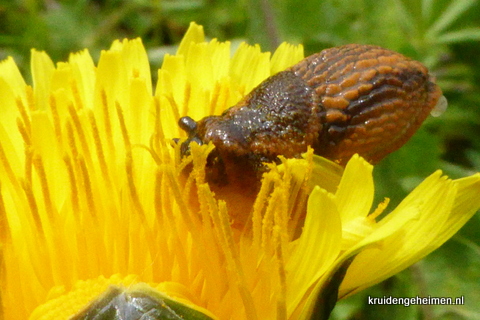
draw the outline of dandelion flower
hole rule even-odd
[[[70,56],[68,62],[54,64],[45,52],[31,51],[32,85],[27,85],[11,57],[0,63],[0,208],[1,316],[6,319],[88,319],[95,313],[106,315],[115,310],[127,310],[133,314],[198,319],[307,319],[314,313],[327,316],[337,299],[350,295],[387,278],[417,261],[446,241],[473,215],[480,205],[480,174],[458,180],[450,180],[437,171],[419,185],[397,208],[388,209],[386,201],[373,208],[372,165],[355,155],[344,168],[307,152],[302,159],[284,159],[265,173],[260,190],[250,211],[246,212],[232,205],[235,195],[228,195],[220,201],[205,181],[205,163],[212,146],[192,146],[191,158],[181,159],[179,148],[171,139],[184,136],[176,122],[184,114],[196,118],[219,113],[235,103],[265,78],[299,61],[303,54],[301,47],[284,44],[271,56],[256,46],[241,45],[231,58],[229,42],[205,41],[202,28],[192,23],[175,56],[166,55],[154,91],[146,52],[139,39],[114,42],[110,50],[103,51],[97,66],[86,50]],[[232,221],[243,215],[251,222],[242,230],[236,229]],[[390,211],[382,220],[376,221],[381,211]],[[187,166],[193,168],[185,175]]]

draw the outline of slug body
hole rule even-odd
[[[288,158],[299,157],[310,145],[317,154],[344,165],[356,152],[371,163],[377,163],[388,154],[402,146],[415,132],[437,103],[442,95],[440,88],[434,83],[425,66],[398,53],[374,46],[352,44],[328,49],[308,57],[286,70],[278,73],[265,80],[237,104],[218,116],[206,117],[197,122],[188,117],[181,118],[178,125],[188,133],[188,138],[181,146],[182,153],[187,155],[191,141],[200,144],[212,142],[216,148],[208,160],[210,181],[217,182],[222,181],[227,182],[230,176],[245,174],[245,170],[252,170],[258,173],[265,169],[263,163],[277,161],[280,154]]]

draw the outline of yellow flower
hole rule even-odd
[[[213,146],[192,146],[192,156],[181,160],[179,148],[171,139],[185,136],[176,124],[180,116],[188,115],[196,119],[218,113],[232,105],[268,76],[302,59],[302,48],[283,44],[272,57],[255,46],[241,45],[231,59],[229,42],[205,41],[202,28],[192,23],[175,56],[166,56],[153,93],[147,56],[140,40],[115,42],[110,50],[103,52],[96,67],[87,51],[71,55],[68,62],[54,65],[44,52],[32,51],[32,87],[26,84],[11,58],[0,63],[0,231],[1,318],[9,319],[66,319],[78,314],[80,319],[91,311],[91,303],[107,308],[117,303],[136,312],[157,312],[194,319],[306,319],[314,312],[327,314],[338,297],[345,297],[385,279],[417,261],[450,238],[480,208],[480,174],[453,181],[436,172],[415,189],[400,205],[378,222],[376,218],[388,206],[386,201],[372,211],[373,193],[372,166],[355,155],[344,169],[307,151],[304,159],[284,159],[265,174],[261,189],[251,210],[244,212],[236,193],[228,193],[219,201],[204,179],[206,158]],[[144,311],[139,304],[125,303],[129,296],[156,306]],[[248,222],[242,231],[230,223],[238,218]],[[190,174],[184,169],[192,163]]]

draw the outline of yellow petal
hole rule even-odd
[[[271,62],[271,74],[275,74],[286,69],[299,62],[304,56],[303,50],[303,46],[300,45],[296,46],[283,42],[275,51],[272,57]]]
[[[453,182],[441,176],[441,172],[436,172],[428,178],[420,185],[391,213],[378,224],[378,229],[365,239],[366,242],[370,237],[377,237],[379,233],[387,231],[390,235],[377,246],[363,251],[355,259],[349,269],[342,285],[340,297],[351,294],[379,282],[404,269],[419,260],[439,246],[436,237],[442,230],[452,207],[456,192],[456,187]],[[412,214],[418,212],[417,218],[412,219]]]
[[[89,109],[93,109],[94,96],[88,93],[94,92],[96,77],[95,70],[95,66],[92,58],[87,50],[83,50],[80,52],[69,55],[69,63],[72,70],[72,81],[74,81],[74,87],[76,92],[74,95],[78,101],[82,103],[83,107]]]
[[[474,175],[460,179],[453,180],[457,187],[457,192],[453,207],[448,218],[444,223],[444,227],[436,237],[436,241],[438,246],[442,244],[455,234],[478,210],[480,207],[480,172]]]
[[[292,250],[294,250],[286,266],[287,274],[288,275],[287,282],[290,286],[287,292],[288,309],[291,313],[298,305],[310,286],[315,283],[332,264],[339,254],[341,242],[341,221],[332,196],[317,186],[310,195],[308,202],[307,215],[304,229],[300,238],[292,244]]]
[[[183,55],[185,56],[189,54],[189,50],[191,43],[199,43],[204,42],[204,37],[205,39],[203,28],[203,26],[198,25],[194,22],[191,22],[188,29],[183,38],[179,46],[179,48],[177,52],[178,55]]]
[[[358,217],[362,218],[367,216],[372,205],[374,194],[374,189],[372,173],[373,166],[357,155],[354,155],[347,164],[343,175],[335,195],[338,209],[342,219],[342,224],[346,225],[352,220]]]
[[[148,57],[145,49],[140,38],[129,40],[126,39],[121,42],[115,40],[112,46],[112,51],[119,51],[122,56],[122,61],[125,65],[126,71],[127,69],[127,74],[130,79],[139,79],[146,84],[148,94],[151,95],[152,93],[152,88],[150,68]]]
[[[0,123],[7,131],[12,140],[21,142],[20,134],[17,129],[17,124],[16,120],[18,116],[19,104],[26,105],[26,100],[27,98],[25,92],[26,84],[22,77],[18,68],[13,59],[10,57],[0,62],[0,113],[1,111]]]
[[[22,76],[18,67],[14,61],[12,57],[8,57],[8,58],[0,62],[0,77],[3,81],[3,85],[8,86],[10,90],[12,90],[11,94],[13,97],[18,96],[24,95],[24,89],[26,85],[25,81]],[[3,106],[5,95],[2,95],[2,112],[4,111]]]
[[[245,43],[242,43],[237,50],[234,55],[231,62],[231,73],[232,81],[235,83],[245,84],[245,86],[241,92],[244,96],[262,81],[270,76],[270,52],[264,52],[262,53],[259,46],[250,46]],[[245,70],[255,70],[255,72],[245,72]]]
[[[35,100],[35,106],[32,107],[35,109],[46,110],[49,99],[49,94],[51,89],[52,79],[55,67],[52,61],[48,55],[44,51],[40,52],[35,50],[31,50],[31,68]]]
[[[345,169],[336,163],[325,158],[319,156],[313,155],[313,160],[314,164],[309,185],[313,187],[317,185],[321,187],[329,192],[334,194],[337,190],[341,180]],[[302,154],[303,158],[308,159],[307,154]]]

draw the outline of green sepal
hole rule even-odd
[[[338,299],[338,291],[347,271],[347,270],[354,258],[355,257],[351,257],[338,266],[338,268],[324,281],[320,287],[314,290],[318,290],[318,294],[313,304],[311,313],[310,320],[326,320],[328,319],[336,304]]]

